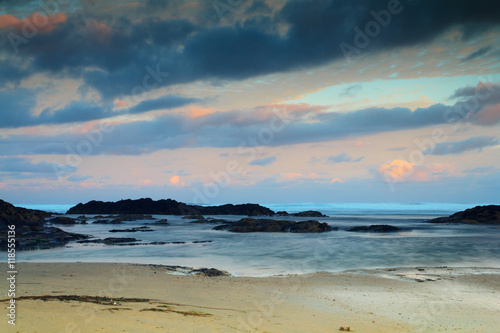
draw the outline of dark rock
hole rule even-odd
[[[208,241],[193,241],[194,244],[205,243],[209,243],[213,242],[210,240],[206,240]]]
[[[228,223],[229,221],[222,219],[215,219],[211,218],[213,219],[202,219],[194,221],[189,222],[192,223],[209,223],[213,224],[222,223]]]
[[[318,211],[314,211],[310,210],[309,211],[305,211],[296,213],[290,214],[290,216],[299,217],[327,217],[327,216]]]
[[[99,219],[101,220],[97,220],[92,223],[94,224],[110,224],[110,221],[109,220],[105,220]]]
[[[16,250],[42,249],[63,246],[71,241],[88,238],[88,235],[82,235],[66,232],[58,228],[46,226],[45,219],[52,216],[53,214],[38,210],[32,210],[13,206],[13,205],[0,199],[0,250],[7,250],[8,242],[8,235],[9,225],[15,225]]]
[[[85,204],[80,203],[68,210],[67,214],[146,214],[169,215],[240,215],[257,216],[266,215],[271,216],[275,213],[268,208],[255,204],[243,204],[235,205],[229,204],[218,206],[206,206],[190,205],[170,199],[154,201],[149,198],[134,200],[123,200],[116,202],[91,201]]]
[[[142,227],[137,227],[126,229],[114,229],[108,231],[110,232],[150,232],[155,231],[147,226],[140,226]]]
[[[244,218],[236,222],[232,222],[215,227],[213,230],[227,230],[231,232],[239,232],[243,233],[252,232],[283,232],[306,233],[315,233],[329,231],[333,229],[326,223],[321,223],[317,221],[308,221],[298,222],[267,219],[262,219]]]
[[[78,216],[77,219],[84,220],[85,220],[88,218],[84,215],[80,215],[82,216]]]
[[[407,231],[411,229],[404,228],[400,228],[388,225],[371,225],[369,226],[359,226],[347,229],[346,230],[346,231],[353,232],[368,232],[381,233],[392,232]]]
[[[111,237],[107,237],[109,238],[101,239],[95,239],[78,241],[78,243],[97,243],[110,244],[125,243],[135,242],[140,241],[134,238],[126,238],[128,237],[123,238]]]
[[[59,216],[54,218],[53,218],[50,220],[48,220],[52,223],[56,224],[71,225],[77,224],[76,220],[72,218]]]
[[[282,216],[287,217],[285,216],[290,216],[290,214],[288,212],[284,211],[279,211],[274,215],[278,216]]]
[[[473,224],[496,225],[500,224],[500,205],[488,205],[486,206],[479,206],[459,212],[447,217],[442,217],[434,219],[427,221],[430,223],[452,223]]]
[[[205,219],[204,216],[200,215],[187,215],[182,218],[184,219],[188,219],[199,220],[203,220]]]
[[[213,268],[203,268],[199,269],[195,269],[190,272],[193,274],[210,277],[226,276],[230,276],[230,273],[224,270],[220,270]]]

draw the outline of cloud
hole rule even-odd
[[[485,136],[478,137],[472,137],[468,139],[462,141],[448,142],[437,143],[433,149],[426,149],[423,153],[426,155],[439,155],[460,154],[469,151],[475,150],[482,151],[483,148],[491,146],[495,146],[499,144],[499,141],[495,137]]]
[[[133,107],[128,111],[131,113],[141,113],[155,110],[164,109],[171,109],[202,101],[198,98],[190,98],[179,96],[171,95],[167,95],[156,99],[150,100],[146,100],[140,103]]]
[[[486,54],[487,53],[492,50],[492,47],[490,46],[485,46],[487,47],[483,47],[478,50],[473,52],[463,59],[462,62],[467,62],[475,59]]]
[[[397,159],[384,164],[379,167],[377,171],[384,181],[391,183],[414,182],[423,182],[436,181],[442,179],[443,177],[451,175],[453,171],[453,167],[449,165],[436,163],[428,166],[420,165],[416,165],[407,161]]]
[[[250,165],[263,166],[267,166],[272,164],[276,161],[276,157],[275,156],[271,156],[269,157],[258,159],[256,159],[248,163]]]
[[[454,99],[468,97],[477,97],[488,96],[492,94],[497,93],[500,89],[500,84],[493,82],[480,82],[475,86],[468,86],[457,89],[448,99]]]
[[[362,88],[360,84],[354,84],[345,88],[340,94],[341,97],[351,97],[357,94]]]
[[[406,147],[391,147],[393,148],[388,148],[387,151],[402,151],[406,149]]]
[[[0,157],[0,173],[1,173],[15,179],[38,178],[38,177],[53,180],[57,179],[61,173],[71,173],[77,171],[76,167],[62,165],[58,163],[48,163],[44,161],[33,163],[25,158],[14,156],[5,157]]]
[[[328,157],[327,158],[326,160],[331,163],[353,162],[357,162],[361,161],[364,157],[361,157],[354,159],[348,154],[346,153],[342,153],[337,155]]]
[[[91,176],[85,176],[73,175],[69,177],[68,176],[67,180],[73,182],[79,182],[87,180],[93,177]]]
[[[26,89],[20,88],[15,89],[0,91],[0,105],[2,105],[0,112],[1,119],[0,128],[10,128],[39,125],[44,124],[60,124],[78,122],[83,122],[107,118],[129,113],[142,113],[155,110],[164,109],[172,109],[198,102],[201,99],[171,95],[167,95],[154,99],[141,102],[129,109],[112,110],[113,104],[99,105],[93,102],[79,101],[73,101],[62,108],[56,110],[52,110],[48,108],[44,109],[38,116],[33,115],[32,112],[36,105],[36,95],[34,91]],[[118,103],[118,107],[125,105]]]
[[[248,5],[248,11],[222,26],[211,2],[197,2],[197,6],[187,6],[177,1],[162,2],[151,0],[143,8],[148,10],[137,17],[138,11],[128,14],[119,11],[108,15],[76,8],[48,29],[20,45],[20,56],[33,73],[48,72],[73,76],[84,80],[86,86],[97,89],[105,100],[124,95],[134,95],[133,88],[142,84],[148,66],[158,66],[171,75],[158,83],[158,87],[204,80],[224,79],[241,80],[257,76],[324,65],[344,58],[344,51],[338,46],[343,42],[355,46],[356,28],[364,29],[368,22],[377,22],[371,13],[387,10],[387,3],[376,0],[352,1],[317,0],[290,0],[271,14],[266,3],[258,0]],[[500,6],[496,0],[482,0],[481,7],[464,0],[448,1],[401,1],[396,14],[392,15],[389,28],[385,29],[364,48],[363,52],[371,53],[422,44],[431,41],[453,27],[460,30],[462,39],[472,38],[500,24]],[[3,32],[17,32],[13,21],[19,18],[4,18]],[[169,11],[172,5],[176,19],[159,17],[157,10]],[[3,36],[0,42],[5,49],[11,47],[9,39]],[[95,31],[106,32],[104,38]]]

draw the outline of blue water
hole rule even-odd
[[[154,216],[158,218],[168,218],[169,226],[150,226],[155,232],[119,233],[110,233],[109,229],[122,229],[144,225],[151,221],[133,221],[118,225],[90,224],[69,226],[58,226],[67,231],[92,235],[99,238],[112,237],[134,237],[144,242],[187,242],[183,244],[116,246],[71,243],[61,248],[20,252],[18,259],[22,261],[55,262],[119,262],[176,265],[199,267],[214,267],[227,270],[235,275],[260,276],[294,273],[309,273],[319,271],[340,271],[350,269],[415,266],[455,266],[500,267],[500,226],[484,226],[433,224],[424,223],[430,218],[446,215],[471,207],[471,205],[441,204],[390,205],[356,204],[344,205],[342,210],[338,205],[315,205],[303,204],[293,209],[286,205],[265,205],[275,210],[299,211],[309,209],[319,210],[330,216],[317,219],[341,230],[317,234],[265,233],[248,233],[242,234],[211,230],[214,224],[195,224],[176,216]],[[383,234],[352,233],[344,230],[349,227],[372,224],[386,224],[411,228],[411,231]],[[213,216],[230,220],[238,220],[242,216]],[[192,243],[195,241],[213,241],[209,243]],[[286,218],[295,221],[306,220],[299,218]]]

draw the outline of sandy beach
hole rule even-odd
[[[338,332],[342,328],[355,332],[495,332],[500,326],[500,269],[474,268],[408,268],[367,270],[258,278],[254,277],[212,277],[174,274],[164,266],[95,263],[19,263],[16,285],[17,295],[25,298],[16,300],[16,326],[9,325],[5,314],[0,324],[0,331],[5,332],[249,332]],[[5,273],[7,268],[4,263],[1,268]],[[7,283],[3,282],[4,290],[8,289]]]

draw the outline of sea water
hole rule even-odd
[[[430,218],[449,215],[457,211],[473,207],[473,205],[449,204],[319,204],[277,205],[264,205],[276,211],[283,210],[291,212],[315,209],[329,216],[315,219],[340,229],[338,231],[310,234],[284,233],[235,233],[212,230],[215,225],[194,223],[179,216],[154,215],[159,219],[168,218],[169,226],[151,225],[153,232],[131,232],[109,233],[110,229],[124,229],[141,226],[153,222],[145,220],[129,221],[116,225],[92,224],[92,215],[87,215],[89,224],[57,226],[66,231],[91,235],[96,238],[117,237],[134,237],[142,243],[165,242],[172,244],[125,246],[69,243],[66,247],[43,250],[21,251],[18,260],[29,262],[105,262],[177,265],[195,267],[213,267],[226,270],[235,275],[252,276],[264,276],[280,274],[309,273],[320,271],[334,272],[344,270],[392,267],[435,266],[451,266],[500,267],[500,226],[436,224],[425,223]],[[407,231],[380,234],[349,232],[344,229],[356,226],[368,226],[375,224],[385,224],[412,229]],[[211,216],[232,221],[238,220],[243,216]],[[286,217],[275,218],[295,221],[307,220],[311,218]],[[206,243],[195,243],[198,241],[211,241]],[[178,245],[170,242],[184,242]]]

